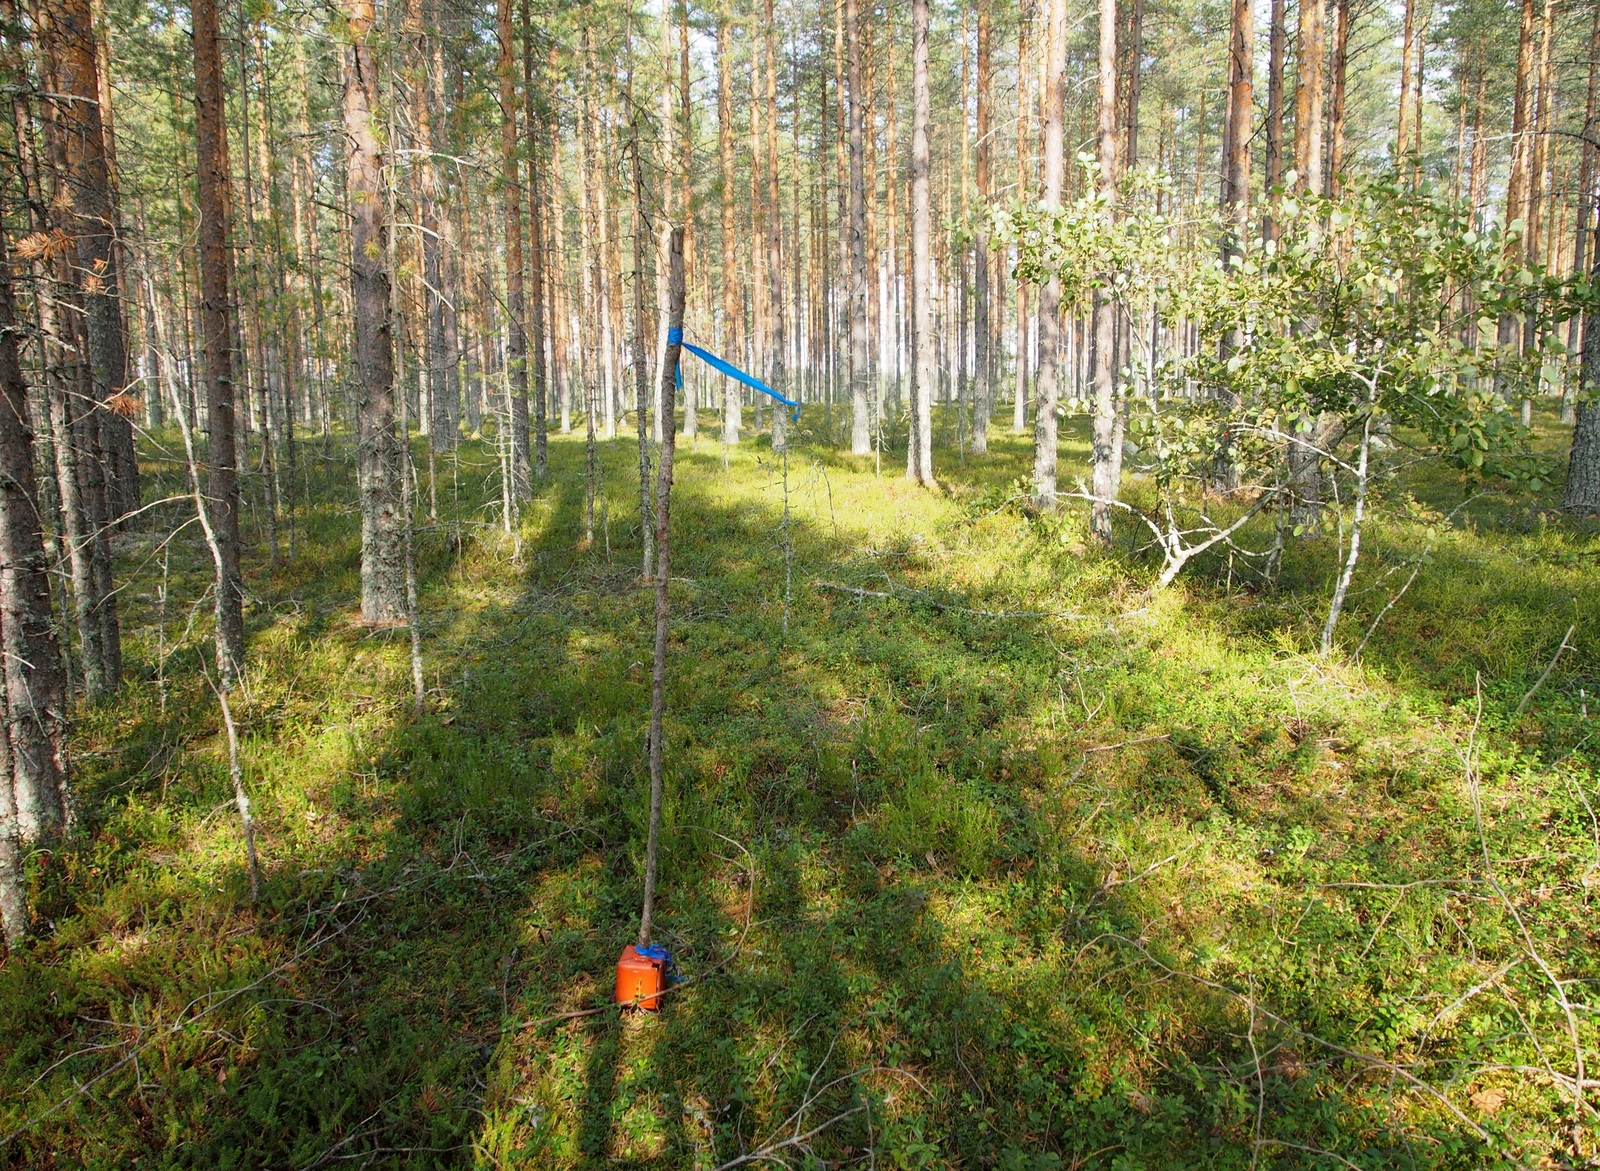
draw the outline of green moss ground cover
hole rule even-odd
[[[1590,902],[1600,870],[1595,724],[1600,534],[1552,513],[1549,496],[1470,495],[1458,480],[1419,472],[1387,486],[1332,658],[1314,653],[1341,537],[1336,524],[1291,547],[1275,584],[1222,552],[1199,561],[1164,595],[1131,526],[1110,555],[1087,549],[1083,516],[1032,517],[1013,501],[1031,452],[998,430],[984,459],[939,452],[940,493],[912,489],[890,451],[882,474],[803,433],[788,458],[788,585],[782,464],[763,441],[724,454],[709,438],[679,449],[660,938],[693,980],[658,1015],[599,1011],[619,948],[632,938],[640,898],[653,594],[639,583],[632,440],[604,446],[604,522],[592,548],[581,545],[583,443],[561,437],[515,541],[498,532],[492,442],[434,462],[438,523],[420,537],[428,711],[412,717],[406,635],[356,624],[358,534],[348,466],[307,443],[292,559],[249,566],[250,671],[237,710],[267,876],[261,905],[250,905],[218,713],[205,681],[207,565],[193,524],[162,546],[183,505],[119,540],[131,682],[117,701],[81,714],[74,739],[82,833],[31,862],[41,938],[0,966],[0,1164],[28,1167],[714,1167],[761,1151],[792,1166],[1031,1168],[1562,1166],[1591,1157],[1595,1079],[1600,933]],[[149,496],[182,490],[179,465],[151,445]],[[1072,475],[1087,459],[1082,426],[1065,438]],[[1571,649],[1518,712],[1571,625]]]

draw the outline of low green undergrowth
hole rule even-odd
[[[513,540],[499,531],[493,440],[418,465],[421,501],[437,501],[420,543],[428,711],[411,716],[406,638],[355,622],[358,540],[345,447],[307,444],[296,484],[295,555],[249,567],[251,670],[237,706],[267,879],[260,905],[249,901],[216,709],[204,680],[206,560],[176,503],[122,542],[131,682],[116,701],[78,716],[81,833],[29,863],[40,937],[0,969],[0,1161],[28,1167],[615,1166],[710,1168],[758,1152],[797,1167],[1459,1167],[1563,1165],[1595,1156],[1578,1056],[1595,1063],[1598,935],[1588,905],[1600,864],[1589,693],[1595,688],[1597,531],[1514,497],[1470,493],[1444,475],[1420,472],[1386,490],[1333,657],[1315,655],[1340,532],[1291,544],[1275,582],[1217,553],[1159,596],[1136,530],[1107,555],[1088,547],[1083,515],[1033,516],[1013,499],[1030,451],[997,430],[986,458],[939,453],[940,492],[912,488],[886,451],[883,475],[802,433],[785,462],[764,443],[681,442],[675,499],[667,786],[659,934],[691,981],[652,1016],[606,1009],[615,955],[632,936],[640,898],[653,593],[639,583],[632,441],[603,444],[603,503],[594,545],[582,544],[583,444],[563,436]],[[152,494],[180,490],[180,467],[154,444],[146,452]],[[1066,460],[1081,468],[1088,446],[1081,426],[1064,438]],[[1571,625],[1569,649],[1526,702]]]

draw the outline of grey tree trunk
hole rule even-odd
[[[7,834],[26,840],[53,833],[64,824],[68,807],[65,731],[65,695],[51,604],[49,570],[44,548],[28,401],[29,388],[22,371],[17,344],[18,330],[11,285],[9,248],[0,227],[0,652],[4,657],[4,704],[7,768],[0,780],[0,850]],[[0,872],[0,889],[7,879]]]
[[[1600,393],[1600,312],[1591,307],[1584,315],[1580,398],[1569,461],[1568,475],[1562,506],[1567,512],[1582,513],[1600,512],[1600,401],[1595,400]],[[1591,270],[1591,280],[1600,280],[1600,248],[1596,248]],[[1597,231],[1596,224],[1590,224],[1591,232]]]
[[[29,922],[26,900],[26,885],[13,789],[10,748],[4,737],[0,737],[0,934],[8,948],[14,948],[28,932]],[[0,710],[8,702],[3,682],[0,678]]]
[[[352,42],[345,54],[343,116],[346,139],[351,251],[351,293],[354,311],[358,438],[357,470],[362,532],[361,607],[363,621],[376,624],[397,624],[406,618],[400,480],[402,469],[395,420],[387,208],[389,203],[383,157],[371,124],[379,80],[368,37],[373,23],[373,0],[348,0],[345,8]]]

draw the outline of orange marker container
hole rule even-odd
[[[634,946],[630,945],[623,949],[616,968],[615,1002],[621,1004],[634,1004],[648,1010],[658,1010],[660,1006],[660,994],[666,983],[666,960],[643,955]]]

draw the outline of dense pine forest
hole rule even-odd
[[[345,0],[0,0],[0,1167],[1068,1168],[1575,1168],[1600,1166],[1600,654],[1600,6],[1575,0]]]

